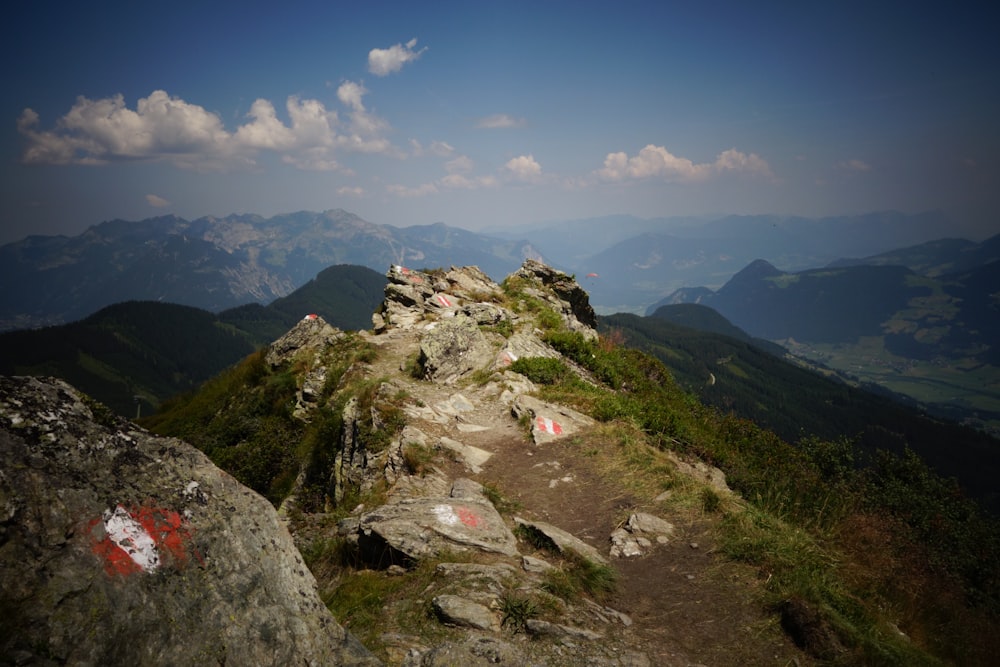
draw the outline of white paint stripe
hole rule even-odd
[[[120,504],[113,512],[106,510],[104,514],[104,524],[106,532],[112,541],[121,549],[143,570],[149,572],[159,568],[160,560],[154,539]]]
[[[440,523],[451,526],[459,523],[460,519],[451,505],[442,504],[434,507],[432,511],[435,515]]]

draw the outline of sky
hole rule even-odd
[[[1000,44],[986,2],[913,6],[903,2],[673,2],[503,1],[431,2],[128,2],[74,3],[37,1],[6,9],[0,38],[5,74],[0,100],[0,244],[35,234],[78,234],[101,221],[175,215],[190,219],[239,213],[273,214],[343,208],[375,223],[399,226],[439,222],[480,232],[614,214],[656,217],[767,213],[815,217],[887,210],[945,210],[959,235],[979,240],[1000,231]]]

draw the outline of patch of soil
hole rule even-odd
[[[806,665],[812,663],[779,628],[777,615],[767,613],[756,600],[756,589],[760,584],[750,569],[722,561],[715,555],[711,518],[696,520],[667,516],[630,495],[598,473],[579,447],[563,439],[538,447],[525,441],[506,440],[494,442],[498,450],[478,481],[493,484],[523,507],[522,516],[549,522],[568,531],[608,554],[610,533],[636,511],[647,511],[675,523],[676,533],[669,543],[657,546],[648,556],[611,561],[619,576],[615,592],[601,603],[628,615],[634,623],[628,630],[631,646],[646,653],[654,665],[686,665],[693,662],[711,665]]]

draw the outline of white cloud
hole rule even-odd
[[[432,141],[430,148],[430,152],[434,155],[440,157],[447,157],[453,154],[455,150],[452,146],[445,142],[437,141]]]
[[[454,189],[477,189],[487,187],[495,187],[497,184],[497,179],[493,176],[470,176],[460,173],[449,173],[437,182],[443,187]]]
[[[275,109],[272,103],[263,99],[256,99],[247,115],[252,121],[238,128],[236,135],[237,142],[247,147],[254,148],[277,150],[285,150],[292,147],[295,142],[295,136],[291,129],[285,126],[277,117]]]
[[[337,96],[341,103],[355,111],[364,111],[363,97],[368,91],[364,86],[358,83],[350,81],[345,81],[337,88]]]
[[[157,208],[161,208],[166,207],[170,205],[169,201],[161,197],[154,194],[148,194],[144,197],[149,205]]]
[[[539,163],[534,159],[532,155],[521,155],[508,161],[504,167],[509,176],[516,180],[528,182],[536,181],[542,175],[542,169]]]
[[[121,95],[95,100],[80,97],[67,114],[57,120],[51,130],[41,130],[38,114],[31,109],[25,109],[17,121],[18,130],[27,140],[22,158],[25,163],[98,165],[114,161],[135,160],[169,162],[181,168],[222,168],[226,166],[253,164],[253,156],[262,151],[277,152],[285,163],[307,170],[343,170],[335,155],[339,150],[400,155],[386,136],[391,128],[385,121],[365,109],[362,98],[368,91],[358,83],[344,82],[337,91],[338,98],[349,110],[346,122],[319,100],[290,97],[286,100],[287,124],[280,119],[273,104],[265,99],[255,99],[247,115],[248,120],[233,132],[227,131],[218,115],[160,90],[138,100],[135,109],[129,109]]]
[[[869,164],[859,159],[852,159],[839,163],[839,165],[842,169],[853,171],[864,172],[869,171],[873,168]]]
[[[754,153],[746,154],[734,149],[729,149],[718,156],[713,166],[715,170],[719,172],[726,171],[735,171],[760,175],[769,178],[773,178],[773,174],[767,162]]]
[[[630,157],[624,152],[609,153],[605,159],[603,168],[595,172],[601,179],[616,182],[657,178],[670,182],[691,183],[703,181],[722,172],[737,172],[755,174],[771,178],[773,175],[767,162],[755,154],[748,154],[732,149],[720,153],[714,162],[697,164],[688,159],[673,155],[666,148],[650,144],[641,149],[637,155]]]
[[[364,197],[366,193],[363,187],[357,186],[342,186],[335,191],[339,196]]]
[[[496,114],[479,119],[475,124],[476,128],[495,129],[511,128],[518,127],[522,127],[526,125],[526,120],[523,118],[515,118],[506,114]]]
[[[377,76],[385,76],[398,71],[408,62],[418,59],[422,53],[426,51],[427,47],[414,51],[418,39],[413,38],[404,45],[399,43],[386,49],[373,48],[369,53],[368,60],[368,70]]]
[[[467,172],[472,170],[474,166],[473,161],[468,157],[464,155],[459,155],[459,156],[445,163],[444,167],[448,173]]]
[[[232,149],[231,135],[225,130],[219,117],[201,107],[170,96],[164,91],[156,90],[148,97],[139,99],[135,110],[127,109],[122,95],[96,100],[79,97],[69,112],[60,119],[53,131],[37,131],[38,116],[32,109],[25,109],[18,122],[18,128],[30,141],[23,156],[24,162],[66,164],[71,163],[100,164],[112,159],[147,159],[155,157],[183,162],[193,155],[220,157]]]

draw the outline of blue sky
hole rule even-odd
[[[955,233],[978,238],[1000,231],[1000,46],[986,2],[968,8],[869,2],[536,2],[376,2],[22,3],[5,18],[0,45],[8,72],[2,95],[0,243],[35,234],[75,234],[100,221],[174,214],[187,218],[249,212],[265,215],[302,210],[347,209],[370,221],[403,226],[436,222],[478,230],[621,213],[643,217],[767,213],[824,216],[892,209],[911,212],[943,208],[955,221]]]

